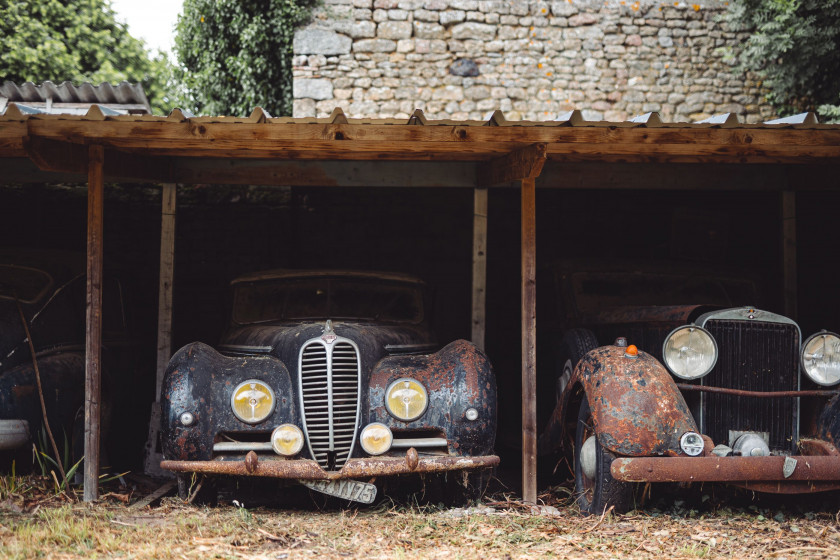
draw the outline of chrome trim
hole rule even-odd
[[[274,347],[270,346],[246,345],[235,344],[224,344],[219,346],[219,350],[240,353],[270,353]]]
[[[796,326],[800,334],[800,346],[801,344],[801,331],[797,323],[789,318],[784,316],[750,307],[739,307],[709,312],[702,315],[696,320],[695,324],[706,329],[705,324],[710,320],[754,321],[759,322],[765,322],[789,324]]]
[[[444,438],[409,438],[399,439],[395,436],[392,443],[391,448],[408,448],[412,447],[419,448],[446,447],[448,446],[448,441]]]
[[[269,452],[273,452],[273,447],[271,442],[218,442],[213,445],[213,452],[245,452],[250,451]]]
[[[305,342],[301,347],[298,360],[298,374],[299,398],[303,430],[307,446],[312,457],[323,467],[325,466],[317,458],[313,449],[307,417],[307,408],[304,396],[303,363],[304,353],[312,346],[322,346],[325,356],[327,395],[327,402],[322,405],[327,407],[327,451],[335,451],[335,440],[333,378],[333,353],[335,348],[343,344],[349,345],[355,353],[356,373],[357,378],[355,398],[356,398],[355,415],[352,431],[352,436],[346,458],[340,461],[336,461],[336,468],[340,469],[353,453],[359,429],[361,402],[362,370],[361,363],[361,353],[355,342],[349,339],[335,335],[331,327],[331,321],[327,321],[324,333]]]

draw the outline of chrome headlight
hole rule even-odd
[[[407,378],[402,378],[391,383],[386,390],[385,399],[386,408],[391,415],[400,420],[407,422],[415,420],[422,416],[425,412],[428,405],[428,395],[424,386],[419,382],[413,379]]]
[[[274,429],[271,436],[271,441],[273,449],[278,455],[290,457],[298,454],[301,450],[304,443],[304,437],[302,432],[297,426],[290,424],[282,424]]]
[[[833,333],[824,331],[815,334],[808,338],[802,347],[801,356],[802,367],[810,379],[821,386],[831,386],[840,382],[840,337]]]
[[[231,407],[234,414],[238,419],[249,424],[257,424],[267,419],[273,411],[275,404],[275,396],[273,390],[262,381],[252,379],[243,382],[236,386],[231,397]]]
[[[393,442],[393,435],[390,429],[386,425],[377,422],[369,424],[361,431],[360,442],[364,451],[371,455],[380,455],[386,452],[390,449]]]
[[[663,346],[663,361],[672,374],[682,379],[691,380],[701,378],[710,372],[716,363],[718,350],[715,340],[709,332],[702,328],[694,325],[686,325],[678,328],[671,332],[665,340]]]

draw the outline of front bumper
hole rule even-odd
[[[29,424],[26,420],[18,419],[4,419],[0,421],[0,451],[13,450],[21,447],[30,442]]]
[[[494,467],[499,464],[499,457],[494,455],[466,457],[419,457],[413,448],[408,450],[405,457],[376,457],[349,459],[340,471],[325,471],[315,460],[268,458],[258,459],[256,453],[250,452],[243,460],[209,461],[181,461],[163,460],[160,465],[162,469],[178,472],[189,472],[241,476],[253,476],[303,480],[334,480],[421,473],[433,473],[468,470]]]
[[[760,457],[719,457],[715,456],[693,457],[652,457],[618,458],[611,463],[611,474],[614,479],[626,482],[719,482],[735,484],[757,491],[776,493],[805,493],[840,489],[840,455],[801,455],[789,457],[778,456]]]

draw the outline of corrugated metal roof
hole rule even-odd
[[[32,113],[63,114],[85,115],[94,104],[113,111],[117,114],[151,114],[150,105],[141,84],[125,82],[115,85],[104,83],[97,85],[83,83],[78,86],[68,81],[58,84],[47,81],[39,85],[29,82],[20,85],[7,80],[0,87],[0,115],[7,104],[15,103],[26,107],[25,111]]]

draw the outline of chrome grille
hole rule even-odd
[[[705,325],[718,344],[719,356],[714,369],[703,380],[703,385],[761,392],[798,390],[799,386],[799,330],[794,324],[750,321],[710,320]],[[729,443],[729,431],[769,432],[771,449],[794,450],[798,436],[798,398],[761,398],[705,393],[702,398],[702,431],[712,437],[715,443]]]
[[[340,469],[352,453],[358,424],[360,369],[358,350],[354,343],[346,339],[338,338],[330,344],[317,337],[305,343],[300,353],[299,375],[304,426],[311,454],[321,467],[331,471]]]

